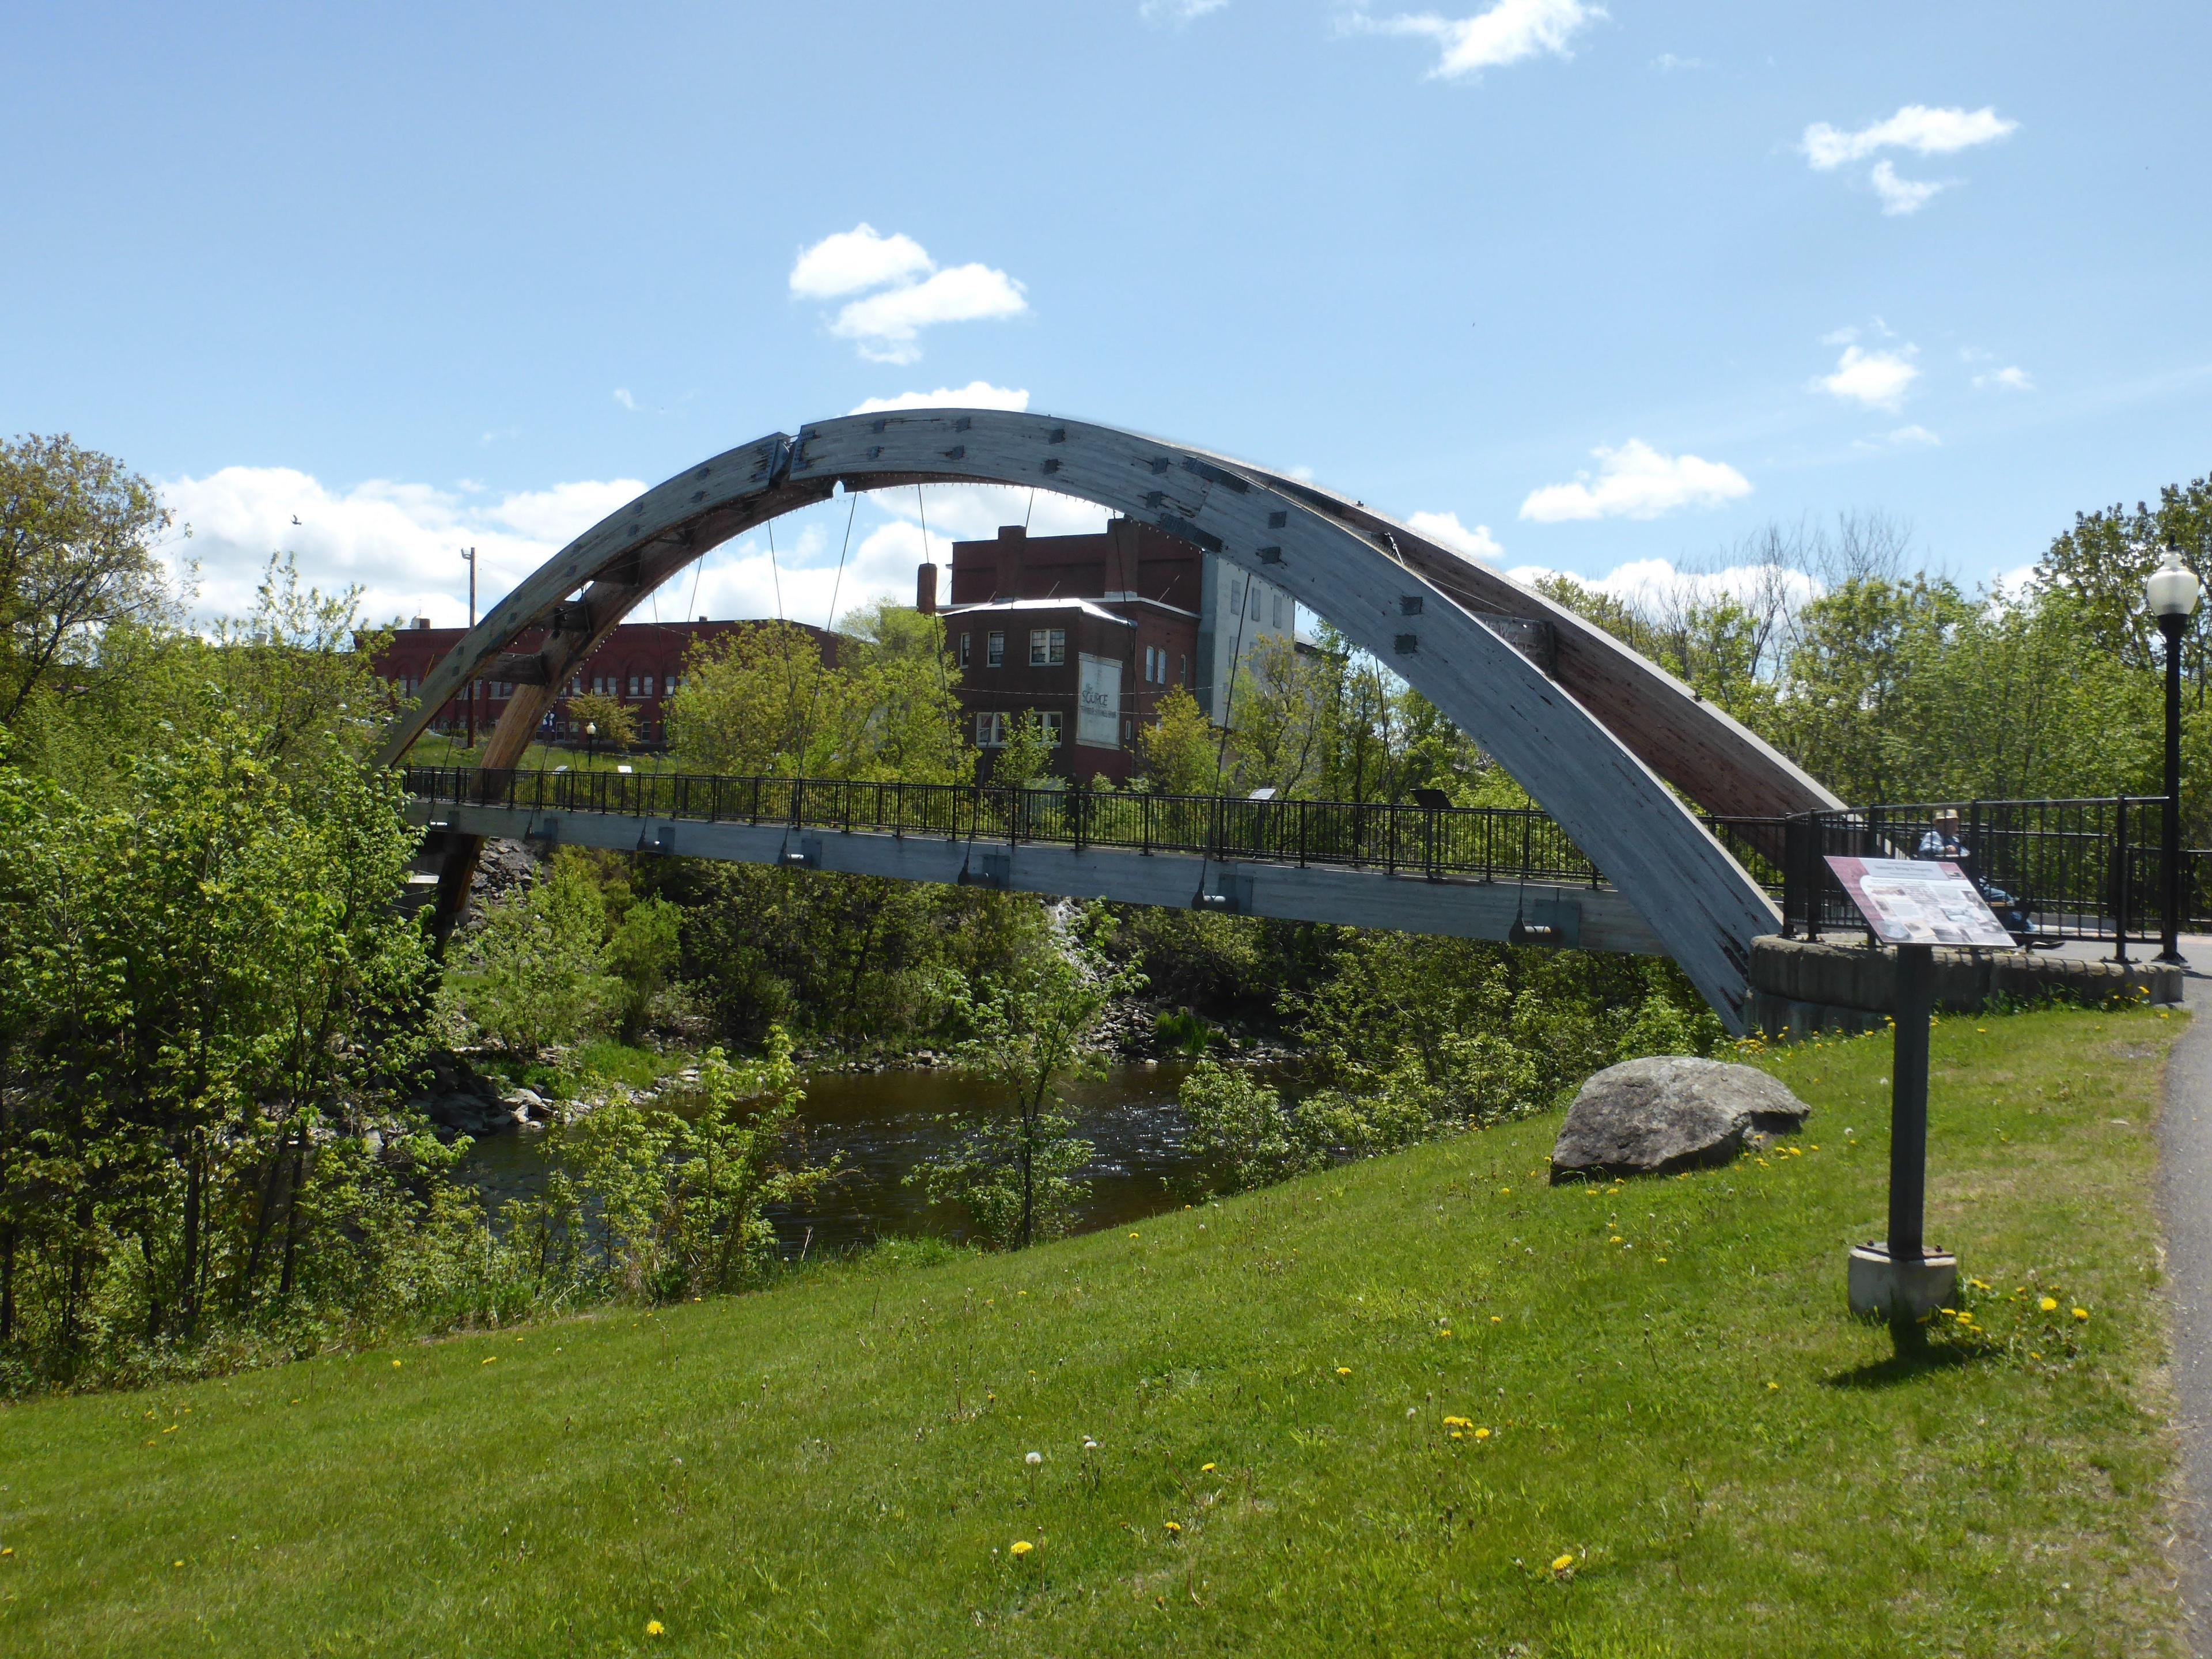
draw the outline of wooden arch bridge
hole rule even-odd
[[[516,689],[483,750],[477,788],[443,787],[416,774],[416,815],[447,829],[438,896],[442,916],[459,913],[485,836],[532,834],[703,856],[856,869],[919,879],[981,878],[1010,887],[1504,939],[1516,921],[1573,913],[1583,945],[1657,951],[1674,957],[1731,1031],[1747,1030],[1751,939],[1781,930],[1774,903],[1698,815],[1773,818],[1843,804],[1758,737],[1595,625],[1495,571],[1350,499],[1249,464],[1124,430],[1030,413],[939,409],[842,417],[768,436],[701,462],[644,493],[575,539],[495,605],[425,679],[416,706],[389,730],[379,760],[398,765],[437,710],[477,677],[513,681]],[[944,483],[1034,486],[1084,499],[1194,544],[1283,587],[1415,686],[1513,775],[1604,881],[1498,883],[1395,858],[1322,868],[1267,850],[1231,861],[1214,843],[1192,848],[1003,836],[1005,864],[975,823],[935,838],[921,824],[807,823],[803,801],[780,815],[685,811],[673,799],[551,803],[512,772],[559,688],[645,596],[716,544],[836,493]],[[1554,645],[1547,672],[1509,642],[1530,620],[1547,623]],[[517,654],[514,641],[541,628],[542,648]]]

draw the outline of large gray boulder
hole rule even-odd
[[[1571,1108],[1553,1155],[1553,1181],[1667,1171],[1727,1162],[1750,1140],[1800,1129],[1810,1109],[1777,1079],[1752,1067],[1685,1056],[1656,1056],[1626,1061],[1598,1073],[1583,1084]]]

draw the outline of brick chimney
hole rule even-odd
[[[916,610],[923,615],[934,615],[938,609],[937,598],[938,571],[935,563],[925,561],[917,568]]]

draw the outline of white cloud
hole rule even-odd
[[[1157,27],[1182,27],[1200,18],[1224,9],[1230,0],[1141,0],[1138,13],[1144,22]]]
[[[1972,383],[1976,389],[1993,388],[2017,392],[2031,392],[2036,389],[2032,376],[2023,368],[2015,365],[1975,375]]]
[[[611,395],[616,404],[627,411],[638,412],[639,406],[633,396],[626,388],[617,387]]]
[[[935,407],[972,408],[1022,411],[1027,409],[1030,395],[1026,390],[999,387],[979,379],[961,388],[941,387],[931,392],[912,391],[892,397],[869,398],[848,412],[858,415]]]
[[[360,584],[362,614],[374,622],[424,614],[443,625],[466,621],[467,568],[459,551],[477,546],[480,612],[569,540],[646,488],[637,480],[578,482],[478,502],[431,486],[372,481],[340,491],[289,468],[233,466],[199,478],[184,477],[162,485],[161,496],[195,534],[175,550],[201,565],[198,606],[205,616],[243,616],[271,553],[296,553],[303,578],[329,592]]]
[[[459,550],[477,548],[479,616],[571,539],[644,490],[640,480],[579,481],[480,500],[432,486],[376,481],[339,490],[293,468],[233,467],[163,485],[163,499],[195,532],[173,552],[200,562],[199,612],[206,617],[245,615],[271,552],[295,552],[303,579],[330,592],[362,585],[362,615],[373,623],[423,615],[442,627],[465,622],[468,568]],[[1000,525],[1027,523],[1035,535],[1095,533],[1105,526],[1107,511],[1070,496],[1015,487],[929,485],[919,503],[913,488],[865,495],[856,510],[875,522],[856,524],[842,578],[836,569],[850,505],[843,498],[787,516],[775,526],[775,560],[765,528],[708,553],[701,568],[672,580],[638,609],[636,619],[695,614],[825,622],[834,591],[840,616],[883,596],[910,604],[924,549],[920,515],[927,514],[929,557],[947,562],[953,540],[992,538]]]
[[[830,326],[833,335],[854,341],[863,358],[891,364],[909,364],[921,355],[915,337],[921,329],[945,323],[1000,319],[1018,315],[1027,309],[1022,284],[1002,271],[975,263],[940,270],[920,283],[886,289],[846,304]]]
[[[884,238],[864,221],[852,231],[831,234],[800,252],[789,276],[790,292],[799,298],[833,299],[892,283],[910,281],[934,269],[933,263],[921,245],[902,233]]]
[[[1921,372],[1911,360],[1917,349],[1909,344],[1899,350],[1868,350],[1856,345],[1846,346],[1833,373],[1815,379],[1812,386],[1844,400],[1856,402],[1866,407],[1894,412],[1900,408],[1906,392]]]
[[[1433,78],[1456,79],[1543,53],[1571,58],[1572,37],[1588,24],[1607,15],[1602,8],[1581,0],[1498,0],[1487,9],[1468,18],[1449,19],[1433,13],[1405,14],[1379,18],[1355,10],[1343,21],[1345,30],[1428,39],[1438,45],[1440,59],[1431,73]]]
[[[2004,137],[2017,129],[2018,122],[1997,116],[1991,106],[1971,112],[1960,108],[1908,105],[1891,117],[1854,131],[1844,131],[1826,123],[1814,123],[1805,130],[1801,145],[1813,168],[1826,171],[1863,158],[1886,148],[1901,148],[1923,155],[1948,154]]]
[[[1950,186],[1948,182],[1909,180],[1899,177],[1887,159],[1878,161],[1869,173],[1869,180],[1883,205],[1884,215],[1894,216],[1914,214],[1936,195]]]
[[[791,292],[799,297],[826,299],[863,294],[842,306],[830,325],[833,335],[854,341],[861,356],[870,361],[896,364],[912,363],[921,356],[917,337],[921,329],[945,323],[1012,317],[1028,310],[1023,284],[1001,270],[973,263],[939,270],[920,244],[901,233],[885,238],[864,222],[850,232],[835,234],[801,252],[789,276]]]
[[[1709,67],[1703,59],[1693,57],[1683,57],[1670,52],[1661,54],[1651,61],[1651,67],[1663,73],[1701,69]]]
[[[1547,576],[1565,574],[1580,585],[1638,607],[1662,612],[1682,603],[1709,603],[1721,598],[1763,599],[1779,586],[1789,603],[1796,606],[1820,595],[1820,586],[1802,572],[1771,565],[1741,565],[1706,572],[1682,571],[1663,558],[1650,558],[1627,562],[1601,576],[1591,577],[1534,565],[1516,567],[1507,573],[1512,580],[1531,586]]]
[[[1504,550],[1486,526],[1479,525],[1470,529],[1462,525],[1455,513],[1415,512],[1406,521],[1409,528],[1434,541],[1469,556],[1493,562],[1503,557]]]
[[[1616,450],[1601,447],[1591,452],[1601,464],[1596,476],[1582,472],[1575,483],[1543,487],[1532,491],[1519,508],[1522,518],[1544,523],[1616,517],[1648,520],[1687,506],[1713,507],[1752,493],[1753,484],[1733,466],[1687,454],[1670,458],[1640,440],[1632,439]]]

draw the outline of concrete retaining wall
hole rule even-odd
[[[1895,957],[1892,950],[1832,945],[1771,936],[1753,941],[1751,971],[1753,1020],[1769,1036],[1798,1036],[1822,1029],[1863,1030],[1879,1025],[1894,1007]],[[2179,1004],[2183,976],[2179,966],[2143,961],[2123,964],[2024,951],[1990,952],[1938,948],[1933,954],[1935,1006],[1944,1012],[1974,1012],[1998,996],[2025,1001],[2057,999],[2098,1005],[2116,997],[2136,998],[2146,990],[2152,1004]]]

